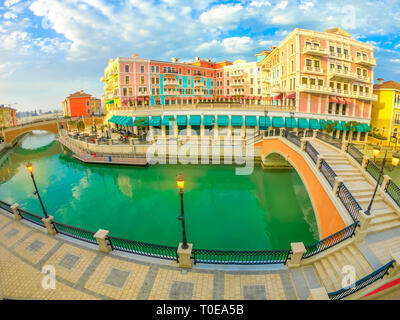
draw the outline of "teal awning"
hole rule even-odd
[[[215,116],[211,115],[205,115],[203,118],[203,125],[206,126],[213,126],[215,121]]]
[[[361,125],[359,125],[355,127],[357,133],[358,132],[366,132],[366,129],[362,123]]]
[[[303,118],[299,118],[298,120],[298,124],[299,128],[305,129],[309,129],[310,127],[308,119]]]
[[[109,100],[111,101],[106,102],[106,104],[113,104],[114,102],[114,100]]]
[[[246,116],[245,119],[245,125],[248,127],[256,127],[257,125],[257,120],[256,116]]]
[[[242,126],[243,124],[243,117],[241,116],[233,115],[231,118],[231,122],[232,126]]]
[[[369,125],[367,124],[363,124],[364,127],[366,131],[364,132],[371,132],[372,131]]]
[[[135,117],[135,120],[133,125],[138,126],[148,126],[149,124],[149,117]]]
[[[160,126],[161,124],[161,117],[159,116],[152,116],[150,122],[150,126]]]
[[[345,127],[347,126],[345,126],[346,122],[345,121],[341,121],[341,123],[343,127],[343,131],[350,131],[350,126]]]
[[[113,123],[118,124],[120,125],[122,120],[122,116],[116,116],[115,121],[115,122]]]
[[[318,120],[316,119],[311,119],[309,120],[310,128],[313,129],[321,129],[321,126]]]
[[[259,117],[259,126],[261,130],[268,130],[268,129],[271,125],[271,121],[270,117],[269,117],[261,116],[263,117]]]
[[[115,123],[117,117],[116,116],[112,116],[108,121],[108,122]]]
[[[342,131],[344,130],[343,123],[344,122],[340,122],[338,120],[334,128],[336,130]]]
[[[284,127],[284,121],[282,117],[272,117],[272,126],[275,127],[281,128]]]
[[[320,122],[321,129],[326,129],[327,127],[327,122],[325,120],[321,119]]]
[[[132,122],[132,117],[122,117],[121,121],[121,125],[127,126],[129,122]]]
[[[296,118],[290,117],[286,117],[285,120],[285,126],[288,128],[296,128],[298,127]]]
[[[201,116],[199,115],[191,115],[189,119],[189,124],[192,126],[200,126],[201,124]]]
[[[174,120],[174,116],[164,116],[162,120],[162,125],[167,126],[171,125],[170,124],[170,120],[172,121]]]
[[[217,119],[217,122],[218,126],[228,126],[229,124],[229,117],[225,115],[219,115]]]
[[[176,117],[177,125],[182,126],[186,126],[187,124],[187,116],[179,115]]]

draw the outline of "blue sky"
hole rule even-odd
[[[81,89],[98,97],[103,94],[103,85],[100,79],[109,58],[138,54],[143,57],[166,60],[176,57],[189,62],[196,56],[218,60],[235,60],[239,58],[251,61],[255,60],[254,53],[278,43],[296,27],[320,31],[332,27],[341,27],[357,39],[374,45],[376,58],[375,79],[379,77],[400,81],[400,0],[365,1],[353,0],[276,0],[217,1],[205,0],[55,0],[0,0],[0,104],[18,103],[13,105],[19,110],[43,109],[50,110],[61,108],[61,101],[69,94]]]

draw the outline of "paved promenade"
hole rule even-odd
[[[307,299],[311,289],[322,286],[312,267],[308,266],[289,270],[284,265],[268,271],[239,271],[211,270],[196,267],[187,271],[180,270],[174,261],[162,263],[155,260],[140,258],[130,255],[104,254],[77,241],[72,241],[60,235],[54,237],[47,235],[45,229],[38,229],[25,222],[15,221],[12,215],[0,210],[0,298],[27,299],[185,299],[266,299],[270,300]],[[374,258],[386,262],[388,258],[385,253],[391,247],[400,245],[400,236],[394,238],[389,235],[369,239],[367,244],[369,252]],[[41,274],[42,266],[54,266],[56,273],[56,289],[43,289],[41,283],[45,274]],[[393,292],[391,298],[397,298]]]

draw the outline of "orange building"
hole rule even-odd
[[[86,116],[90,116],[92,113],[97,112],[99,99],[91,96],[93,95],[87,94],[82,90],[69,95],[63,102],[63,112],[64,116],[75,117]]]

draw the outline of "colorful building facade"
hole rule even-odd
[[[16,109],[11,108],[3,105],[0,105],[0,127],[3,128],[12,127],[17,125],[17,122]]]
[[[170,116],[170,111],[177,105],[175,114],[181,116],[184,109],[187,117],[200,115],[202,120],[210,114],[209,107],[219,110],[212,112],[217,120],[219,115],[229,116],[229,124],[219,124],[216,120],[217,126],[229,127],[228,133],[240,125],[243,133],[246,129],[254,129],[254,118],[245,118],[255,116],[257,130],[267,127],[282,127],[306,129],[323,129],[326,123],[337,121],[333,135],[342,139],[365,139],[369,126],[373,101],[377,101],[377,97],[373,92],[373,68],[376,64],[373,54],[373,46],[359,41],[353,40],[349,34],[339,28],[335,28],[320,32],[296,29],[287,36],[279,45],[255,54],[257,61],[249,62],[243,60],[214,62],[196,57],[195,61],[183,64],[175,57],[170,63],[141,58],[136,54],[129,58],[118,58],[109,62],[101,79],[105,84],[105,94],[102,99],[107,113],[113,115],[123,114],[122,110],[133,106],[132,111],[142,108],[149,111],[161,109],[163,115]],[[362,123],[354,133],[344,128],[343,123],[356,121]],[[225,111],[221,101],[229,104],[230,111]],[[243,117],[235,124],[231,123],[232,118]],[[184,107],[188,104],[196,105],[192,107]],[[190,128],[190,121],[184,121]],[[309,125],[299,119],[305,119]]]
[[[398,138],[400,135],[400,83],[392,80],[384,82],[382,78],[378,78],[379,83],[374,86],[374,94],[376,94],[378,98],[376,102],[374,102],[374,107],[372,108],[371,123],[372,128],[377,128],[382,135],[389,141],[391,136]]]
[[[92,97],[92,95],[88,94],[81,90],[69,95],[63,102],[63,112],[64,116],[73,117],[90,116],[94,113],[101,109],[101,100],[96,98]]]

